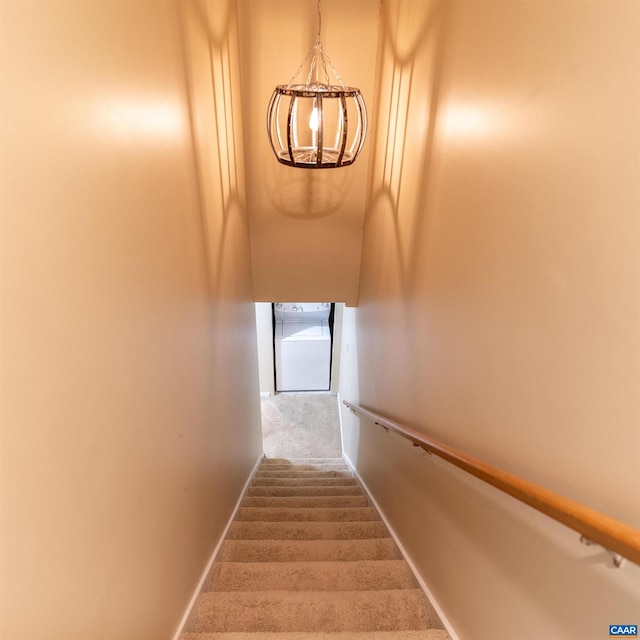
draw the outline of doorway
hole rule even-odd
[[[337,394],[339,379],[339,366],[344,303],[333,303],[330,310],[331,340],[328,387],[323,390],[299,391],[276,390],[275,347],[276,326],[274,303],[256,303],[256,316],[263,439],[263,450],[268,457],[302,458],[317,457],[339,457],[343,454]]]
[[[276,394],[275,355],[275,334],[274,303],[268,302],[255,302],[257,335],[260,395],[265,398]],[[331,347],[329,385],[328,394],[337,395],[340,372],[340,357],[342,334],[342,322],[344,302],[331,303],[330,325],[331,337]]]
[[[330,390],[333,335],[334,304],[326,302],[277,302],[273,304],[274,352],[275,392],[299,392],[322,391],[326,392]]]

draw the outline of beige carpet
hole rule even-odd
[[[293,394],[278,394],[261,400],[263,435],[263,449],[266,457],[279,457],[302,458],[318,457],[323,458],[340,457],[342,454],[338,410],[337,397],[329,394],[318,394],[297,393]]]
[[[181,635],[182,640],[450,640],[445,631],[432,628],[427,601],[377,513],[370,505],[361,487],[341,458],[319,459],[315,458],[289,459],[283,458],[265,458],[255,475],[213,567],[207,587],[196,603],[194,631]]]

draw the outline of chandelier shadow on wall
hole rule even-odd
[[[362,149],[367,131],[367,114],[364,100],[359,89],[345,85],[323,48],[321,41],[321,8],[318,0],[317,17],[318,26],[315,42],[288,84],[276,86],[269,104],[267,116],[267,130],[272,148],[278,161],[288,166],[311,169],[343,167],[353,163]],[[304,69],[308,69],[304,84],[294,82]]]

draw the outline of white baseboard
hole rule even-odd
[[[193,626],[195,613],[195,604],[197,599],[204,590],[214,562],[227,535],[229,529],[237,514],[239,508],[250,484],[265,454],[261,454],[253,468],[240,494],[240,496],[230,517],[212,553],[205,569],[189,603],[181,621],[172,640],[179,640],[180,635],[189,630]]]
[[[431,606],[452,640],[460,640],[447,618],[438,604],[428,586],[418,571],[415,565],[377,502],[364,481],[359,474],[352,462],[343,449],[343,456],[351,469],[364,489],[369,499],[378,512],[381,518],[399,549],[402,555],[426,596]]]

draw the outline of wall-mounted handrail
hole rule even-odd
[[[428,452],[432,453],[570,528],[580,533],[586,541],[598,544],[610,551],[640,565],[640,531],[626,524],[494,466],[488,464],[405,426],[401,425],[359,405],[346,401],[342,402],[358,416],[367,418],[377,425],[395,432]]]

